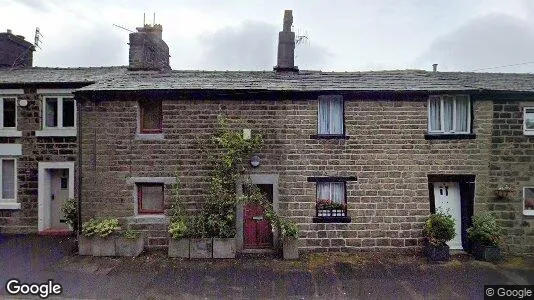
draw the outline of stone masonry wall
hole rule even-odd
[[[18,130],[22,132],[22,137],[0,137],[0,143],[11,143],[22,144],[22,155],[17,157],[18,200],[21,204],[21,210],[0,210],[0,233],[26,233],[37,232],[38,220],[38,162],[43,162],[48,161],[52,162],[71,161],[76,161],[77,155],[77,150],[76,137],[35,137],[35,130],[41,130],[41,100],[35,89],[25,89],[25,95],[18,95],[18,99],[27,99],[29,104],[25,107],[17,106],[17,116]]]
[[[495,101],[493,107],[493,133],[490,166],[490,187],[492,191],[506,184],[515,189],[511,199],[500,199],[493,195],[483,209],[495,211],[501,223],[505,228],[505,244],[512,252],[532,255],[534,251],[534,217],[523,215],[523,186],[534,186],[534,136],[524,136],[523,131],[523,106],[534,107],[534,101],[504,100]]]
[[[419,246],[423,222],[430,211],[427,174],[476,174],[476,209],[491,196],[488,190],[489,172],[488,163],[491,143],[492,101],[474,101],[474,132],[478,135],[474,140],[425,140],[424,135],[427,131],[427,97],[414,98],[406,101],[371,99],[345,99],[345,125],[349,140],[310,139],[310,135],[317,134],[317,100],[242,101],[214,100],[190,101],[169,99],[163,102],[163,132],[166,140],[153,141],[135,140],[138,98],[131,101],[85,102],[82,106],[82,164],[83,180],[82,211],[84,220],[94,216],[110,216],[125,217],[134,216],[133,187],[125,182],[128,177],[155,176],[173,176],[178,172],[183,197],[192,211],[204,199],[210,167],[209,161],[201,159],[195,139],[207,139],[214,130],[217,114],[243,119],[254,134],[261,133],[266,141],[261,152],[262,164],[251,172],[279,175],[280,213],[299,223],[300,232],[300,247],[304,250],[341,250],[400,247],[409,249]],[[357,181],[347,183],[348,213],[353,219],[350,224],[312,224],[315,211],[315,183],[307,182],[308,176],[357,176]],[[155,238],[150,245],[164,245],[166,234],[164,226],[154,227],[146,224],[146,231]],[[171,197],[167,191],[166,202]]]

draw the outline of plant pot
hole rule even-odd
[[[438,262],[445,261],[449,261],[450,257],[449,246],[445,244],[435,245],[428,242],[425,242],[424,248],[423,249],[423,253],[427,258],[429,261]]]
[[[114,256],[116,255],[115,246],[115,237],[104,237],[106,238],[98,237],[94,237],[93,239],[92,237],[91,247],[91,251],[93,256]]]
[[[298,238],[283,238],[282,251],[283,249],[283,259],[286,260],[296,260],[299,258],[298,245]]]
[[[474,259],[480,260],[494,262],[500,261],[502,258],[500,250],[500,248],[495,246],[489,246],[478,244],[474,244],[471,250],[472,255],[476,258]]]
[[[92,237],[88,237],[81,235],[79,235],[78,238],[78,254],[81,255],[92,255],[92,243],[93,239]]]
[[[116,256],[136,257],[141,254],[144,249],[144,239],[142,235],[134,239],[129,239],[121,236],[115,239],[115,244]]]
[[[190,239],[184,238],[176,240],[177,239],[170,238],[169,241],[168,256],[170,257],[185,258],[189,258],[190,256]]]
[[[510,199],[514,192],[513,190],[495,190],[495,195],[499,198],[504,199]]]
[[[235,258],[236,256],[236,242],[235,238],[213,238],[213,258]]]
[[[212,246],[213,246],[211,238],[194,238],[190,240],[190,258],[212,258]]]

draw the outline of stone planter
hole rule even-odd
[[[178,239],[178,240],[171,238],[169,240],[168,256],[170,257],[185,258],[189,258],[190,256],[190,240],[186,238]]]
[[[213,242],[211,238],[192,238],[194,239],[190,239],[190,258],[212,258],[213,244]]]
[[[298,238],[283,238],[282,251],[283,249],[283,259],[286,260],[296,260],[299,258],[298,245]]]
[[[213,258],[235,258],[236,256],[236,242],[235,238],[213,238]]]
[[[441,245],[435,245],[428,242],[425,242],[424,248],[423,249],[423,253],[427,258],[430,261],[434,262],[438,262],[449,261],[450,257],[449,246],[445,244]]]
[[[89,238],[82,235],[79,235],[78,238],[78,254],[81,255],[92,255],[92,245],[93,237]]]
[[[138,235],[140,236],[134,239],[129,239],[122,236],[115,238],[115,256],[135,257],[141,254],[144,249],[144,239],[142,235]]]
[[[480,260],[492,262],[496,262],[501,260],[502,258],[500,250],[500,248],[495,246],[487,246],[479,244],[474,244],[471,250],[472,255],[478,260]]]
[[[91,252],[93,256],[114,256],[116,255],[115,248],[115,243],[116,237],[111,236],[109,237],[104,237],[106,238],[98,237],[93,237],[91,243]]]

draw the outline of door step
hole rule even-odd
[[[38,232],[38,235],[49,236],[69,236],[73,234],[72,230],[66,229],[47,229]]]
[[[274,258],[277,256],[277,252],[275,250],[271,249],[244,249],[240,251],[239,251],[237,256],[240,258]]]

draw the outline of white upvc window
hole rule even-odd
[[[523,121],[523,129],[524,135],[534,135],[534,107],[526,107],[524,108]]]
[[[0,209],[20,209],[20,203],[17,203],[17,162],[15,158],[0,158],[0,189],[1,187],[0,196]]]
[[[72,96],[45,96],[43,102],[43,129],[54,129],[71,128],[75,128],[76,124],[76,103]]]
[[[318,103],[318,135],[344,135],[344,107],[343,96],[332,95],[330,96],[319,96]]]
[[[534,187],[524,187],[523,190],[523,214],[525,215],[534,216]]]
[[[429,97],[428,104],[428,132],[434,134],[467,134],[471,133],[471,103],[469,95],[444,95],[434,96],[435,95]]]

